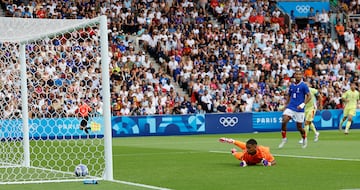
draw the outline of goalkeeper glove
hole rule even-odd
[[[263,166],[267,167],[265,166],[271,166],[271,162],[267,161],[269,160],[263,159],[262,158],[261,164],[262,162]]]
[[[248,164],[244,161],[241,161],[240,163],[240,167],[246,167],[247,165]]]

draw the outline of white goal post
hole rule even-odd
[[[0,184],[36,183],[77,181],[89,178],[113,180],[112,141],[112,136],[110,102],[110,91],[108,38],[107,19],[105,15],[90,19],[32,19],[0,17],[0,104],[1,108],[0,119]],[[85,164],[89,170],[89,175],[85,177],[76,177],[74,173],[75,167],[80,164]],[[85,110],[86,114],[81,116],[83,104],[87,104],[91,108]],[[85,120],[84,128],[79,128]]]

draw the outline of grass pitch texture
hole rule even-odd
[[[1,185],[0,189],[14,190],[27,189],[44,189],[61,190],[65,188],[77,190],[84,189],[88,190],[97,189],[126,189],[130,190],[141,189],[172,189],[187,190],[192,189],[196,190],[221,189],[254,189],[295,190],[314,189],[318,190],[341,189],[360,189],[359,175],[360,167],[360,130],[351,130],[350,134],[346,136],[338,131],[320,131],[320,142],[313,142],[313,132],[308,135],[308,147],[303,150],[298,142],[301,136],[296,132],[288,132],[288,143],[281,149],[276,148],[282,139],[280,133],[238,134],[200,135],[186,136],[147,137],[113,138],[114,175],[116,182],[101,181],[96,185],[85,185],[80,182],[63,183],[13,185]],[[252,166],[241,168],[238,161],[230,153],[230,149],[236,146],[217,142],[219,138],[224,136],[245,141],[250,138],[254,138],[262,145],[269,146],[277,161],[277,165],[272,167]]]

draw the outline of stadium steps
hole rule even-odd
[[[141,49],[142,51],[146,52],[147,55],[149,55],[149,60],[154,63],[153,66],[157,73],[160,69],[163,69],[160,62],[157,61],[145,51],[144,50],[137,42],[137,38],[139,38],[138,36],[134,35],[128,35],[129,39],[132,41],[135,46],[135,51],[137,51]],[[171,79],[171,83],[174,87],[175,92],[178,92],[181,97],[186,96],[190,97],[189,96],[189,94],[183,90],[177,82],[172,79],[174,78],[167,74],[167,77]]]

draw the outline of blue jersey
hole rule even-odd
[[[298,83],[300,84],[296,84],[292,83],[289,88],[289,92],[288,92],[290,100],[288,106],[287,104],[287,108],[296,112],[304,112],[304,109],[297,109],[298,106],[302,103],[304,103],[306,95],[307,94],[310,92],[308,86],[303,82]]]

